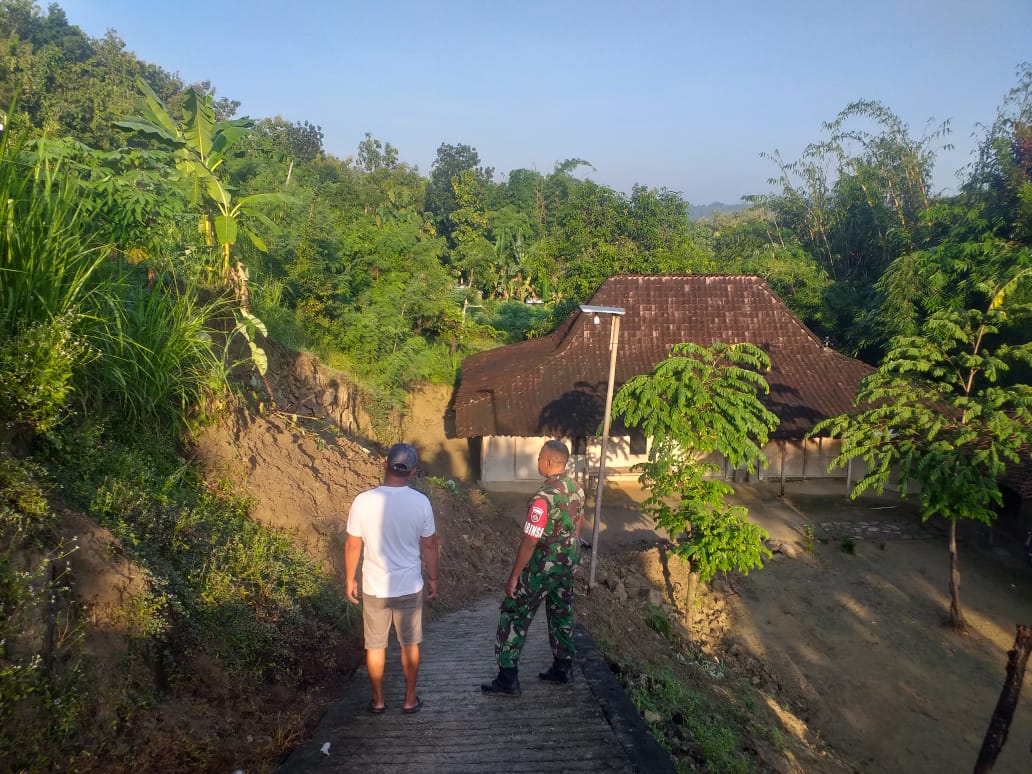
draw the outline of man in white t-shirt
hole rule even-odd
[[[423,703],[416,693],[422,635],[422,611],[424,582],[422,564],[426,565],[427,600],[436,599],[438,591],[439,546],[431,504],[424,494],[407,485],[418,462],[417,450],[409,444],[399,443],[391,447],[385,460],[383,484],[356,496],[349,513],[345,549],[347,597],[352,603],[359,604],[357,573],[361,556],[363,621],[367,668],[371,685],[371,695],[367,711],[381,715],[386,709],[383,693],[383,678],[388,637],[392,625],[399,642],[406,687],[402,713],[414,713],[421,709]]]

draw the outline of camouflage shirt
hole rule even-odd
[[[584,493],[572,477],[565,474],[547,479],[529,501],[527,522],[524,527],[525,534],[539,539],[530,563],[532,570],[547,571],[550,565],[571,566],[578,564],[580,559],[579,543],[575,536],[577,524],[583,513]]]

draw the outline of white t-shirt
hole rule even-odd
[[[364,552],[361,571],[363,593],[379,597],[398,597],[419,592],[423,585],[420,539],[435,535],[435,523],[430,501],[424,494],[408,486],[381,486],[361,493],[355,499],[350,509],[347,525],[348,534],[362,539]]]

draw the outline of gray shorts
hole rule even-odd
[[[422,639],[422,591],[412,594],[398,597],[384,598],[362,593],[365,649],[383,649],[387,647],[389,634],[392,624],[400,645],[419,645]]]

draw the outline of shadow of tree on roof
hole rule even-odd
[[[779,417],[779,427],[772,433],[772,437],[799,437],[819,422],[827,418],[826,413],[811,405],[805,404],[803,395],[799,389],[791,385],[781,382],[769,381],[770,393],[762,400],[767,408]]]
[[[577,382],[572,390],[567,391],[544,406],[539,414],[538,427],[541,434],[559,437],[577,438],[597,435],[603,420],[605,407],[604,398],[593,385],[586,382]]]

